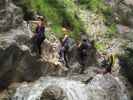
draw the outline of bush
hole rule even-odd
[[[105,35],[107,39],[108,38],[112,38],[116,35],[117,31],[116,24],[114,23],[110,25],[109,24],[108,29]]]
[[[95,12],[108,12],[109,8],[110,7],[106,5],[104,0],[79,0],[79,4],[81,5],[85,5],[87,9],[89,9]]]
[[[75,7],[74,2],[67,0],[24,0],[26,4],[24,5],[25,8],[25,5],[30,9],[31,9],[36,12],[46,17],[46,19],[50,22],[51,22],[52,31],[54,32],[57,37],[61,37],[60,36],[62,33],[62,26],[67,28],[68,29],[72,31],[71,34],[72,32],[71,36],[75,38],[76,37],[78,37],[81,30],[85,30],[83,28],[83,26],[80,20],[75,17],[76,13],[75,11]]]
[[[96,49],[101,52],[104,52],[106,49],[106,45],[104,43],[98,42],[94,45],[96,45]]]

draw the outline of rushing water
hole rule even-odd
[[[29,85],[27,84],[22,84],[21,87],[17,88],[15,95],[14,95],[12,100],[15,100],[13,99],[17,98],[17,100],[39,100],[42,93],[44,89],[48,87],[48,86],[55,85],[61,88],[62,88],[66,95],[66,98],[62,100],[130,100],[128,97],[128,92],[127,94],[126,89],[122,82],[117,78],[118,79],[111,77],[113,76],[106,77],[102,75],[97,75],[91,82],[86,85],[78,81],[70,80],[69,80],[65,78],[55,78],[49,77],[45,78],[43,77],[39,79],[39,80],[34,83]]]
[[[17,97],[18,97],[18,100],[23,100],[21,99],[28,100],[35,100],[39,98],[40,98],[42,91],[47,87],[51,85],[56,85],[60,87],[66,92],[67,98],[69,100],[88,100],[87,98],[87,94],[85,90],[85,85],[79,82],[73,81],[74,80],[69,80],[62,78],[53,78],[47,77],[49,78],[42,78],[38,81],[35,83],[34,84],[32,87],[28,86],[27,84],[23,85],[17,89],[17,91],[14,97],[14,98]]]

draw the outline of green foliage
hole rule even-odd
[[[116,24],[114,23],[112,24],[109,26],[108,25],[108,29],[105,35],[106,35],[107,38],[113,38],[116,34],[117,31]]]
[[[68,28],[71,32],[72,33],[70,33],[72,37],[77,38],[79,37],[79,34],[80,32],[85,30],[83,26],[81,21],[80,20],[77,16],[77,14],[78,6],[71,0],[24,0],[23,7],[24,11],[25,9],[27,10],[23,12],[29,12],[28,10],[34,11],[44,16],[45,16],[46,20],[51,23],[50,26],[51,27],[53,32],[54,32],[57,37],[61,37],[63,33],[62,32],[62,25],[64,28],[64,26]],[[108,28],[109,26],[106,36],[110,38],[111,38],[116,31],[115,25],[112,22],[110,17],[112,13],[112,11],[111,7],[106,5],[104,0],[78,0],[80,5],[87,6],[85,7],[97,13],[102,14],[105,16],[105,22],[107,22],[108,26],[107,24]],[[31,15],[33,14],[28,14]],[[28,15],[27,13],[26,15]]]
[[[80,0],[79,3],[84,6],[86,6],[86,8],[96,13],[101,15],[102,14],[104,16],[105,20],[105,24],[110,27],[114,22],[112,19],[113,19],[112,16],[113,18],[112,14],[113,12],[112,7],[105,3],[105,0]]]
[[[89,2],[90,6],[90,8],[96,12],[98,12],[104,10],[106,6],[104,5],[103,0],[90,0],[90,4]]]
[[[61,29],[61,26],[59,25],[52,25],[51,27],[53,32],[57,34],[54,34],[55,36],[60,38],[61,37],[63,36]]]
[[[104,52],[106,48],[105,44],[100,42],[97,42],[95,45],[96,49],[101,52]]]
[[[67,28],[72,31],[72,35],[71,36],[75,38],[76,37],[78,37],[80,31],[85,29],[83,29],[83,26],[80,20],[81,19],[76,18],[76,5],[70,0],[24,0],[28,8],[31,9],[31,8],[38,13],[44,16],[45,16],[46,20],[51,23],[52,31],[56,33],[55,35],[58,37],[60,37],[61,34],[62,36],[62,26]]]
[[[106,5],[104,0],[79,0],[79,4],[84,5],[86,5],[86,8],[94,11],[95,12],[107,12],[109,10],[109,6]]]

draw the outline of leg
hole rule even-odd
[[[60,52],[59,51],[60,58],[59,58],[63,64],[65,63],[64,58],[65,54],[64,53],[64,47],[61,47]]]
[[[65,63],[67,68],[69,68],[68,63],[68,51],[66,49],[64,52],[64,57]]]
[[[106,68],[105,74],[108,73],[112,74],[111,73],[111,67],[107,67],[109,68]]]
[[[41,50],[41,45],[44,39],[40,38],[38,38],[37,42],[38,40],[37,44],[38,50],[39,55],[41,55],[42,51]]]
[[[81,58],[81,69],[80,73],[83,74],[85,70],[86,66],[86,57],[82,55]]]
[[[31,39],[32,43],[31,53],[32,51],[32,53],[37,52],[37,43],[38,45],[37,41],[37,37],[35,36]]]
[[[65,48],[61,47],[59,54],[61,58],[64,57],[64,49]]]

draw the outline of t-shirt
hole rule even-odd
[[[45,31],[45,27],[43,26],[37,26],[36,31],[37,37],[40,38],[44,38],[45,37],[44,33]]]

